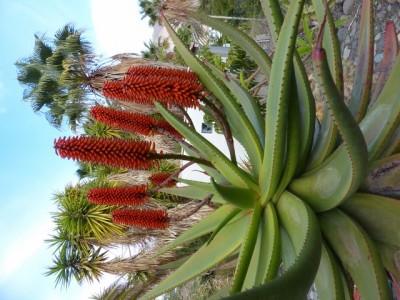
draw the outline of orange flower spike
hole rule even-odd
[[[155,152],[154,143],[145,141],[138,141],[118,139],[111,139],[88,137],[78,136],[80,137],[64,137],[54,141],[54,146],[56,153],[59,157],[87,162],[98,163],[111,166],[122,167],[133,169],[142,169],[149,170],[154,164],[153,158],[157,158],[160,156]]]
[[[149,179],[152,184],[157,186],[160,185],[168,179],[170,178],[171,174],[167,173],[160,173],[156,174],[153,174],[153,175],[149,177]],[[176,180],[172,179],[164,186],[167,187],[172,187],[176,186]]]
[[[112,219],[114,223],[121,224],[129,226],[133,226],[146,228],[153,229],[165,229],[169,227],[169,218],[167,212],[163,210],[147,210],[125,209],[117,209],[112,212]]]
[[[88,200],[89,202],[102,205],[119,205],[123,206],[136,205],[141,205],[149,201],[149,198],[147,192],[147,185],[140,185],[138,186],[121,187],[105,188],[98,188],[90,189],[87,194]]]

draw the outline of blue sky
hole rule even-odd
[[[54,192],[63,190],[64,186],[71,182],[76,182],[75,172],[76,166],[71,161],[63,160],[55,155],[53,148],[53,140],[60,136],[71,135],[68,129],[58,130],[51,127],[42,115],[33,113],[29,104],[22,101],[23,89],[16,80],[15,60],[31,55],[34,42],[34,33],[45,33],[50,37],[65,24],[71,22],[78,28],[86,28],[86,38],[93,42],[99,55],[107,56],[124,52],[139,52],[143,48],[143,42],[151,39],[151,31],[147,26],[147,20],[141,20],[135,0],[64,0],[0,0],[0,68],[0,188],[2,194],[0,200],[0,232],[1,236],[0,259],[0,299],[14,300],[57,299],[88,299],[92,292],[101,290],[99,285],[78,287],[74,282],[68,290],[54,289],[54,277],[43,277],[47,266],[51,264],[51,252],[43,241],[51,232],[52,226],[50,214],[54,209],[51,199]],[[106,286],[110,279],[106,278],[100,285]]]

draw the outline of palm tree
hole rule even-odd
[[[142,51],[141,52],[142,57],[151,60],[166,62],[169,62],[174,60],[174,56],[173,52],[169,51],[170,45],[168,38],[162,39],[163,38],[159,37],[156,44],[151,39],[147,44],[145,41],[144,45],[147,49]]]
[[[163,0],[139,0],[140,13],[143,15],[142,18],[143,19],[146,17],[150,18],[149,19],[149,26],[153,27],[156,23],[160,23],[159,20],[159,16],[165,5],[165,1]]]
[[[23,99],[31,103],[34,112],[43,112],[50,123],[57,128],[62,125],[65,117],[72,130],[75,130],[86,112],[85,101],[87,99],[88,85],[88,74],[96,62],[91,45],[82,37],[83,31],[75,29],[71,24],[68,24],[55,33],[53,40],[49,40],[43,35],[35,35],[35,43],[32,55],[17,61],[16,65],[18,73],[18,80],[25,89]]]
[[[89,238],[94,238],[100,241],[114,235],[122,235],[124,232],[126,227],[112,223],[111,211],[113,207],[102,206],[91,203],[87,200],[86,194],[88,189],[94,186],[110,186],[110,184],[103,181],[89,182],[84,186],[78,184],[74,186],[70,185],[65,188],[64,192],[54,194],[54,199],[58,208],[57,212],[53,213],[53,220],[56,225],[56,228],[61,228],[66,231],[69,237],[81,237],[81,241]]]
[[[77,30],[71,24],[67,24],[56,32],[53,39],[49,39],[44,35],[35,34],[35,43],[32,55],[18,60],[15,64],[17,68],[18,80],[25,89],[23,95],[23,100],[30,102],[35,113],[42,112],[50,124],[58,128],[67,123],[74,132],[86,119],[89,106],[99,102],[109,103],[101,95],[101,89],[104,81],[120,79],[132,64],[138,63],[139,57],[132,54],[126,54],[116,55],[104,61],[100,60],[94,53],[90,43],[83,38],[83,30]]]

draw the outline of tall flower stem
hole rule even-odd
[[[235,151],[234,147],[234,143],[232,133],[229,125],[223,112],[219,109],[217,107],[214,103],[204,98],[201,101],[211,110],[214,116],[215,120],[221,128],[225,137],[227,145],[230,155],[231,161],[235,164],[237,163]]]
[[[194,164],[194,162],[190,161],[192,162],[189,162],[184,165],[175,172],[167,179],[159,185],[148,191],[148,192],[149,195],[153,194],[157,192],[162,188],[168,184],[173,178],[178,176],[181,172],[190,166]]]
[[[167,136],[172,139],[178,143],[179,143],[183,144],[186,148],[190,149],[198,155],[199,155],[199,157],[205,160],[207,159],[194,147],[190,144],[183,140],[178,138],[175,136],[171,134],[165,130],[161,128],[158,128],[157,131],[162,134],[166,136]]]
[[[151,155],[151,158],[155,160],[163,159],[182,160],[188,161],[206,166],[214,168],[214,167],[211,163],[211,162],[201,158],[190,156],[185,155],[181,154],[175,154],[171,153],[159,154],[156,153]]]
[[[213,194],[210,194],[207,196],[192,209],[184,214],[179,215],[175,216],[170,216],[169,219],[172,222],[177,221],[181,221],[189,217],[197,212],[202,207],[210,202],[213,196]]]
[[[194,130],[195,128],[194,124],[191,118],[187,112],[183,107],[179,106],[175,106],[184,116],[188,122],[191,128],[192,127]]]

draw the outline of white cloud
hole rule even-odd
[[[140,53],[144,48],[143,43],[150,41],[152,34],[152,30],[147,24],[147,20],[141,20],[141,16],[139,12],[139,8],[136,1],[128,0],[101,1],[95,0],[91,0],[90,5],[91,7],[92,21],[97,40],[102,51],[109,56],[121,53]]]

